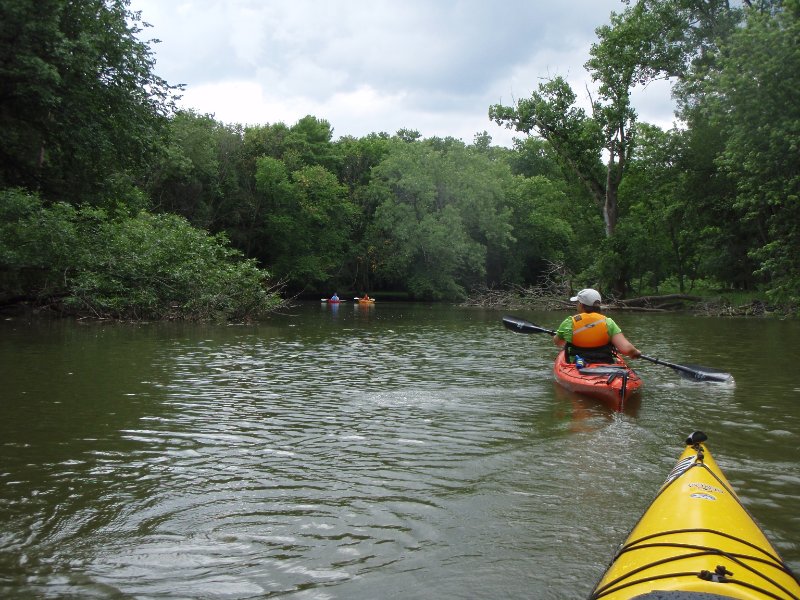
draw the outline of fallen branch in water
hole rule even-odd
[[[702,297],[683,294],[668,294],[656,296],[652,295],[620,300],[613,303],[623,307],[663,308],[678,308],[682,306],[684,302],[699,302],[703,300]]]
[[[651,295],[619,300],[610,299],[603,303],[603,309],[613,311],[638,312],[647,313],[686,312],[708,316],[764,316],[777,310],[758,299],[740,306],[733,306],[723,298],[707,298],[684,294],[666,294],[664,295]],[[547,287],[527,287],[515,286],[510,289],[502,290],[488,289],[476,290],[463,305],[490,308],[569,311],[574,309],[574,303],[567,300],[570,292],[557,290]]]

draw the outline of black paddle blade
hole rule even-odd
[[[512,316],[503,316],[502,321],[505,327],[510,330],[519,333],[546,333],[551,335],[555,335],[555,332],[538,326],[523,319]]]
[[[724,383],[733,382],[733,377],[730,373],[704,366],[698,365],[690,364],[685,366],[695,372],[692,373],[681,370],[677,372],[686,379],[697,381],[702,381]]]
[[[709,382],[724,383],[733,382],[733,378],[731,374],[704,366],[690,366],[677,364],[665,361],[642,354],[640,358],[656,364],[666,366],[673,369],[682,377],[689,380],[700,382]]]
[[[527,321],[511,316],[504,316],[502,319],[503,325],[508,329],[515,332],[521,333],[525,332],[524,326]]]

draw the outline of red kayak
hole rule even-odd
[[[589,363],[582,368],[578,368],[575,364],[567,363],[564,358],[564,352],[560,351],[554,363],[554,374],[557,382],[568,390],[601,400],[615,410],[620,411],[624,409],[628,399],[639,392],[643,383],[641,378],[618,356],[614,363]]]

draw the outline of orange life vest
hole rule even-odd
[[[572,317],[572,345],[583,348],[596,348],[610,344],[610,338],[606,322],[606,317],[599,313],[581,313]]]

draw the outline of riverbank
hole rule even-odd
[[[784,318],[797,316],[797,307],[777,307],[760,298],[746,297],[742,294],[730,295],[721,294],[707,296],[683,294],[666,294],[642,296],[624,299],[610,299],[603,303],[603,310],[638,312],[685,312],[706,316],[729,317],[763,317],[768,316]],[[516,287],[509,290],[483,290],[470,296],[462,305],[490,308],[498,308],[533,310],[570,310],[575,304],[566,299],[568,293],[557,293],[539,288],[528,288]]]

